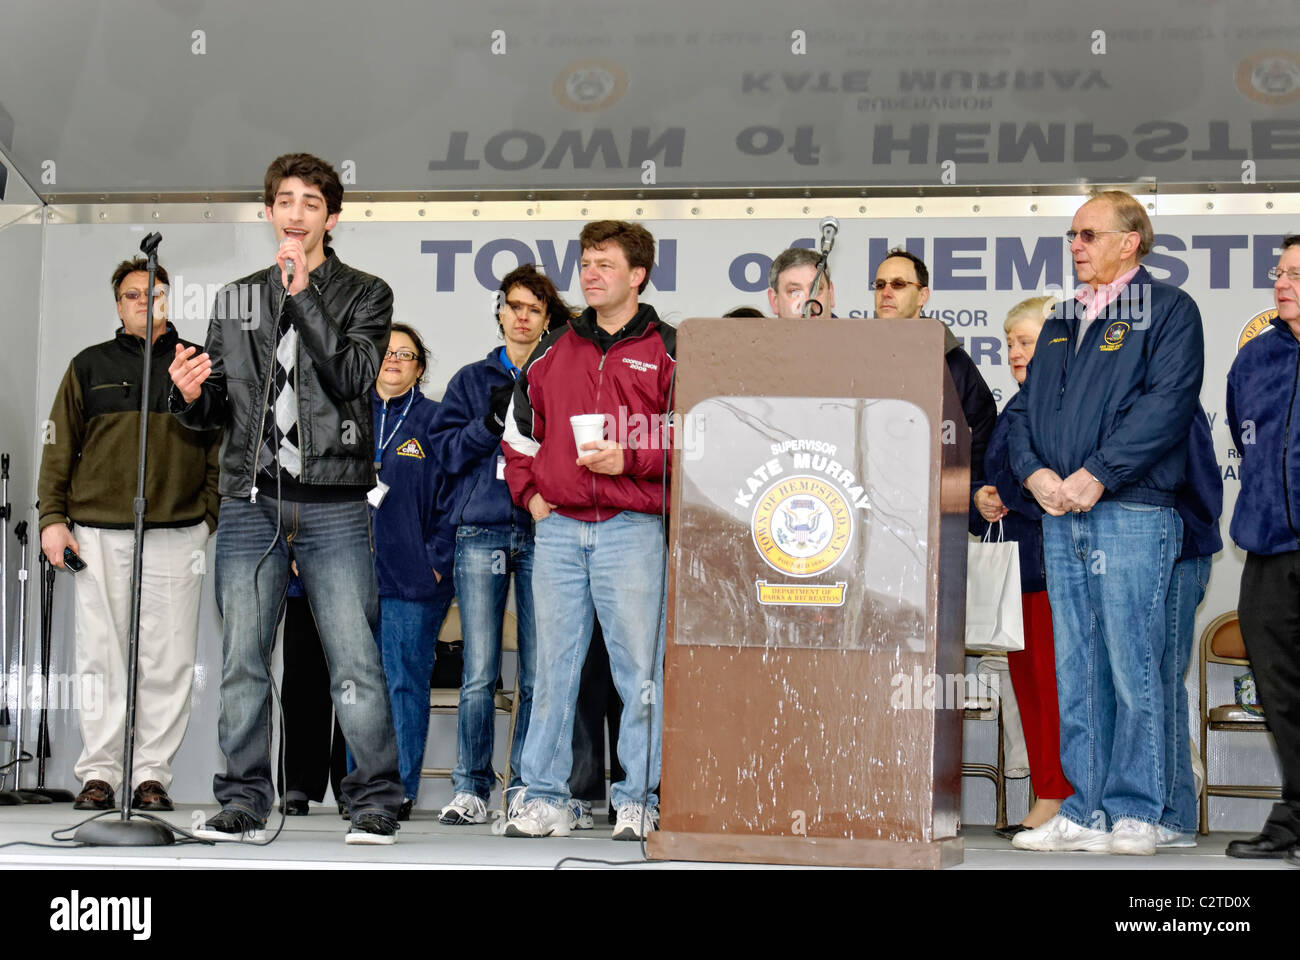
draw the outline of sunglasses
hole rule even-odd
[[[135,302],[142,299],[146,296],[146,291],[132,289],[122,292],[117,298],[118,302],[124,299],[131,302]],[[159,299],[165,296],[167,292],[167,287],[160,285],[155,286],[154,298]]]
[[[1089,245],[1095,242],[1098,236],[1104,234],[1124,234],[1132,231],[1114,230],[1094,230],[1090,228],[1086,228],[1078,231],[1072,230],[1066,231],[1064,235],[1068,242],[1073,243],[1076,237],[1080,238],[1084,243]]]
[[[875,290],[883,290],[887,286],[896,291],[900,291],[909,286],[924,287],[921,283],[914,281],[908,281],[898,278],[893,278],[888,280],[882,279],[876,279],[871,286]]]

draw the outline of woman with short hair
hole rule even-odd
[[[1007,653],[1009,673],[1021,717],[1036,802],[1021,822],[994,831],[1007,840],[1021,831],[1037,827],[1053,817],[1073,790],[1062,770],[1060,761],[1059,720],[1051,609],[1048,602],[1041,522],[1043,511],[1034,500],[1026,495],[1011,473],[1008,455],[1008,420],[999,415],[989,441],[983,470],[990,483],[974,492],[975,504],[984,520],[1003,523],[1006,539],[1018,542],[1025,640],[1025,650]],[[1030,298],[1011,307],[1004,324],[1012,375],[1018,384],[1024,384],[1040,331],[1056,300],[1052,296]]]

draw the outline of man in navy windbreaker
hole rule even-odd
[[[1154,854],[1166,798],[1166,716],[1160,670],[1166,644],[1166,603],[1173,565],[1181,550],[1183,529],[1174,501],[1185,479],[1188,439],[1202,381],[1204,353],[1200,313],[1189,295],[1155,279],[1139,264],[1154,240],[1144,207],[1127,193],[1112,191],[1099,194],[1078,209],[1068,236],[1080,286],[1077,298],[1060,304],[1042,328],[1025,385],[1008,407],[1011,469],[1044,509],[1044,554],[1055,635],[1062,766],[1075,791],[1052,821],[1014,837],[1014,846],[1036,850],[1085,850],[1130,854]]]
[[[1226,414],[1235,445],[1241,457],[1240,487],[1230,528],[1231,537],[1247,554],[1241,577],[1238,614],[1260,701],[1277,747],[1282,774],[1282,799],[1272,810],[1259,836],[1229,843],[1227,854],[1247,858],[1282,858],[1300,867],[1300,234],[1283,238],[1281,259],[1270,273],[1278,315],[1266,330],[1241,347],[1228,374]]]

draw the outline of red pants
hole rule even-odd
[[[1031,780],[1036,797],[1064,800],[1074,792],[1060,765],[1059,720],[1051,611],[1046,591],[1022,594],[1025,641],[1025,650],[1007,653],[1010,677],[1020,712],[1029,761]]]

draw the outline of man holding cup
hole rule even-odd
[[[617,755],[626,776],[610,790],[618,816],[613,838],[635,841],[657,826],[665,609],[665,548],[663,515],[668,484],[670,438],[668,419],[675,350],[675,329],[663,323],[649,304],[638,304],[654,263],[654,239],[643,226],[620,221],[597,221],[582,229],[580,280],[588,308],[569,324],[543,338],[518,378],[505,429],[506,479],[515,502],[529,510],[534,520],[533,598],[537,632],[537,672],[532,715],[522,757],[523,794],[512,801],[507,836],[567,836],[574,822],[574,805],[569,793],[573,722],[581,672],[596,615],[602,624],[614,682],[623,702]]]

